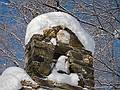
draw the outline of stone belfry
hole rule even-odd
[[[94,76],[93,59],[94,45],[94,41],[83,29],[79,24],[79,22],[73,17],[66,13],[60,12],[53,12],[45,14],[44,14],[37,17],[32,20],[28,26],[27,29],[25,40],[26,49],[25,50],[25,68],[27,72],[31,77],[34,80],[43,88],[49,90],[76,90],[74,89],[81,90],[87,89],[89,90],[93,90],[94,84]]]

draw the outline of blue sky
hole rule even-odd
[[[117,56],[117,59],[120,60],[120,39],[115,40],[113,43],[114,48],[115,46],[114,51],[114,55]]]
[[[4,23],[8,26],[8,30],[7,30],[8,32],[6,33],[5,31],[1,30],[0,29],[0,33],[3,33],[0,35],[4,35],[5,39],[6,41],[7,39],[6,44],[9,44],[9,48],[12,48],[9,50],[13,51],[11,50],[15,51],[15,54],[18,60],[22,60],[24,56],[24,50],[22,46],[15,37],[14,39],[14,36],[10,35],[9,31],[10,32],[14,32],[13,28],[11,27],[14,27],[18,28],[16,34],[18,36],[24,38],[25,34],[25,30],[23,30],[22,25],[20,28],[20,24],[18,27],[17,24],[17,23],[14,17],[9,17],[10,16],[8,15],[19,17],[19,14],[15,8],[10,9],[6,4],[7,3],[9,3],[9,0],[0,0],[0,6],[1,4],[0,11],[0,15],[4,15],[2,16],[0,16],[0,24],[4,24]],[[5,62],[8,58],[2,57],[0,57],[0,64],[4,64]],[[0,48],[4,48],[3,49],[5,48],[3,44],[1,42],[0,44]],[[5,16],[9,16],[7,17],[3,17]]]
[[[0,2],[9,3],[9,0],[0,0]]]
[[[16,55],[18,59],[22,59],[24,54],[24,51],[22,47],[19,42],[18,43],[16,39],[13,38],[15,37],[11,37],[9,38],[8,36],[8,41],[10,41],[9,44],[10,44],[12,48],[16,50]],[[7,18],[0,17],[0,23],[4,23],[3,22],[8,24],[11,25],[11,26],[16,24],[16,22],[14,18],[9,18],[11,17]],[[4,4],[3,4],[1,9],[0,7],[0,14],[7,15],[9,15],[9,8]],[[71,11],[69,10],[73,9],[74,6],[73,1],[74,0],[69,0],[65,5],[64,7],[68,10]],[[120,48],[120,40],[115,40],[113,44],[114,47]],[[16,9],[12,9],[11,13],[15,16],[19,16],[19,15]],[[19,35],[25,36],[25,32],[24,32],[20,30],[18,30],[17,33]],[[119,55],[120,51],[120,50],[118,51],[119,50],[114,50],[115,54],[115,55],[119,56],[120,54]],[[5,3],[9,3],[9,0],[0,0],[0,2]],[[91,2],[91,0],[83,0],[90,4]],[[75,14],[77,15],[78,17],[80,13],[81,12],[79,12]],[[87,19],[86,16],[85,18]]]

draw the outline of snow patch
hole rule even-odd
[[[2,74],[2,76],[7,75],[11,75],[19,80],[19,81],[24,80],[30,81],[34,84],[38,84],[37,83],[33,81],[29,75],[28,75],[24,69],[17,67],[10,67],[6,69]]]
[[[83,90],[88,90],[88,88],[83,88]]]
[[[63,43],[68,44],[69,44],[70,39],[70,35],[67,31],[63,30],[60,30],[57,34],[57,40]]]
[[[55,67],[58,72],[60,70],[65,72],[68,73],[69,69],[68,70],[69,65],[68,61],[65,60],[69,57],[67,57],[63,55],[59,57]]]
[[[53,38],[49,41],[54,45],[56,45],[57,44],[56,39],[57,38]]]
[[[0,90],[17,90],[21,88],[22,86],[20,82],[23,80],[29,81],[33,82],[31,83],[37,85],[37,83],[33,81],[29,75],[22,69],[18,67],[10,67],[8,68],[4,71],[0,77],[0,82],[3,82],[1,83],[0,84]]]
[[[46,78],[49,80],[59,83],[64,83],[74,86],[78,86],[79,77],[78,77],[77,73],[72,73],[68,75],[69,74],[58,73],[57,71],[61,70],[67,73],[68,73],[69,69],[69,65],[68,61],[65,60],[69,57],[67,57],[63,55],[61,56],[60,56],[57,62],[55,68],[54,66],[52,73]]]
[[[39,90],[47,90],[49,89],[38,88],[40,89],[36,89]]]
[[[84,46],[86,50],[88,50],[92,52],[93,54],[94,52],[95,44],[93,39],[92,38],[81,26],[79,22],[75,18],[68,14],[63,12],[52,12],[44,14],[43,14],[36,17],[28,24],[25,38],[25,45],[29,42],[30,38],[34,35],[32,34],[42,34],[43,36],[43,30],[45,30],[45,28],[48,28],[60,25],[62,25],[70,29],[70,31],[71,29],[74,34],[75,32],[75,34]]]
[[[58,73],[54,68],[54,71],[47,77],[49,81],[50,80],[58,83],[64,83],[74,86],[78,86],[79,77],[78,76],[76,73],[71,73],[70,75],[66,74],[64,74]]]
[[[17,90],[21,88],[22,86],[18,79],[14,77],[11,75],[3,75],[5,76],[0,76],[0,90]]]

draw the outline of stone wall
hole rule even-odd
[[[25,68],[27,72],[32,78],[34,80],[43,88],[49,88],[51,90],[85,90],[82,88],[88,88],[88,90],[93,90],[94,84],[94,77],[93,60],[92,53],[84,48],[84,47],[73,32],[67,28],[63,26],[55,26],[57,27],[52,27],[44,30],[44,34],[42,35],[38,34],[34,34],[27,45],[26,46],[26,51],[25,49],[26,54],[25,63]],[[78,75],[79,79],[78,84],[77,86],[73,86],[69,84],[65,83],[60,83],[50,80],[47,79],[47,78],[52,72],[52,71],[56,64],[60,56],[62,56],[63,55],[69,58],[66,59],[67,63],[68,61],[68,70],[67,72],[63,70],[58,70],[57,73],[69,75],[72,73],[76,73]]]

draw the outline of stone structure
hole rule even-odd
[[[38,83],[40,87],[45,88],[52,90],[85,90],[82,88],[88,88],[88,90],[93,90],[94,84],[94,77],[93,60],[92,53],[89,51],[85,49],[85,48],[79,40],[77,36],[71,30],[64,26],[59,25],[54,27],[53,27],[43,30],[43,35],[38,34],[34,34],[26,46],[26,50],[25,51],[26,55],[25,64],[26,65],[25,68],[27,72],[31,77],[34,80]],[[51,73],[56,64],[58,59],[61,55],[68,57],[66,60],[67,61],[69,65],[68,69],[68,73],[63,70],[56,71],[61,74],[65,74],[69,75],[72,73],[76,73],[79,77],[78,85],[77,86],[73,86],[65,83],[60,83],[49,80],[47,78]]]

